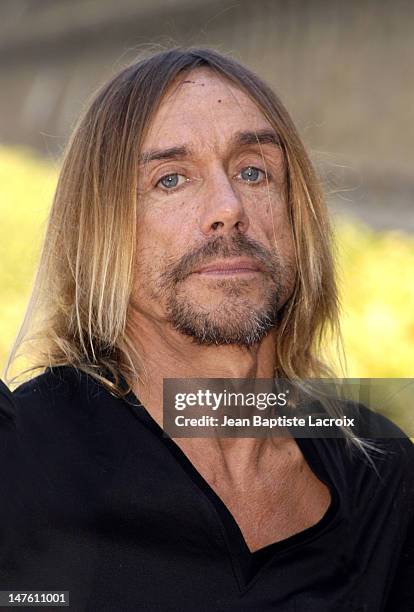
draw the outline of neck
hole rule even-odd
[[[275,331],[270,332],[258,345],[247,347],[233,345],[207,346],[195,344],[192,339],[176,331],[167,323],[137,317],[131,323],[134,344],[142,365],[138,367],[140,374],[139,379],[133,382],[133,388],[142,403],[157,422],[162,423],[162,404],[163,378],[270,378],[274,377],[275,353]]]
[[[275,363],[275,331],[270,332],[260,343],[252,347],[244,347],[232,345],[214,346],[203,346],[194,343],[191,338],[180,334],[168,324],[141,316],[136,315],[130,325],[136,350],[142,364],[139,368],[140,377],[131,384],[134,392],[146,409],[162,428],[163,414],[163,378],[273,378]],[[211,472],[217,474],[232,473],[234,478],[246,477],[246,466],[258,466],[258,456],[265,456],[268,445],[264,439],[256,438],[187,438],[179,440],[180,444],[195,461],[201,452],[203,464],[208,464]],[[285,446],[283,439],[279,437],[272,445]]]

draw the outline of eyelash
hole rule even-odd
[[[264,170],[255,166],[249,165],[250,166],[243,167],[240,171],[237,176],[241,174],[244,170],[250,169],[257,170],[257,171],[262,173],[263,176],[262,179],[257,182],[251,181],[246,181],[242,179],[237,179],[244,183],[250,186],[250,187],[254,187],[262,184],[266,179],[270,182],[271,178],[270,174]]]
[[[261,185],[266,178],[269,183],[273,179],[269,172],[267,172],[255,166],[246,166],[241,169],[237,176],[241,174],[241,172],[250,168],[257,170],[263,174],[263,179],[257,182],[249,181],[245,181],[242,179],[237,179],[240,181],[250,186],[248,187],[255,187]],[[155,188],[159,189],[166,193],[174,193],[181,189],[187,182],[191,181],[191,179],[186,178],[185,182],[181,185],[177,187],[168,189],[160,186],[161,181],[166,178],[174,175],[181,176],[185,176],[177,172],[170,172],[160,177],[155,184]]]

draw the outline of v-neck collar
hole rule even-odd
[[[317,439],[303,438],[294,438],[311,470],[329,489],[331,497],[331,503],[322,518],[315,524],[282,540],[271,543],[251,553],[245,539],[237,522],[232,514],[220,497],[209,484],[174,440],[166,433],[131,390],[125,398],[126,403],[135,409],[135,414],[153,433],[166,447],[177,462],[190,478],[205,499],[213,509],[219,522],[241,594],[249,590],[274,559],[316,539],[340,523],[340,495],[328,471],[322,463],[317,447]]]

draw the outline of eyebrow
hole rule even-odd
[[[139,157],[139,163],[145,163],[156,160],[175,159],[183,158],[189,156],[190,152],[189,148],[186,146],[175,146],[164,149],[152,150],[142,153]]]
[[[280,140],[275,131],[267,129],[263,129],[258,131],[241,131],[236,133],[232,138],[230,142],[231,148],[236,148],[241,146],[262,145],[270,144],[276,147],[280,148]],[[191,150],[187,145],[169,147],[165,149],[156,149],[145,152],[139,155],[139,163],[146,163],[157,160],[183,159],[191,155]]]
[[[267,129],[263,129],[258,131],[245,131],[237,132],[232,139],[233,146],[245,146],[261,144],[260,145],[270,144],[280,148],[280,140],[277,134],[274,130]]]

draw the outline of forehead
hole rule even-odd
[[[242,131],[258,131],[272,127],[254,101],[246,94],[224,77],[217,75],[209,68],[198,68],[180,76],[171,84],[152,121],[144,143],[144,148],[165,147],[189,143],[197,145],[224,146],[231,138],[234,133]]]

